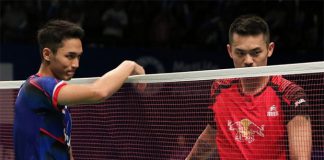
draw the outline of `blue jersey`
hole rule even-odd
[[[71,118],[67,106],[58,105],[57,100],[58,94],[62,86],[66,85],[65,81],[58,80],[52,77],[44,77],[37,75],[33,75],[26,80],[26,81],[20,88],[15,104],[14,135],[14,143],[16,160],[46,160],[48,159],[65,160],[69,159],[69,151],[71,132]]]

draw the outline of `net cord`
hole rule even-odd
[[[320,62],[297,63],[293,64],[273,65],[257,67],[238,68],[222,69],[213,70],[195,71],[184,72],[164,73],[154,74],[138,75],[130,76],[126,81],[126,83],[149,83],[172,82],[206,80],[232,78],[256,77],[261,76],[286,75],[298,74],[313,73],[319,73],[324,72],[324,61],[318,61]],[[0,89],[18,89],[25,80],[17,80],[15,81],[0,81]],[[93,82],[99,77],[90,77],[88,78],[75,78],[67,82],[73,84],[84,84]]]

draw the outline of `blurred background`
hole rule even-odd
[[[232,68],[232,62],[227,53],[226,48],[229,24],[239,15],[248,13],[258,15],[266,19],[270,26],[272,40],[276,45],[274,54],[269,61],[269,65],[320,61],[324,60],[323,24],[324,14],[324,4],[322,0],[261,0],[257,1],[245,0],[135,0],[111,0],[107,1],[101,0],[0,0],[0,50],[0,80],[23,80],[38,71],[40,61],[36,37],[37,29],[50,19],[64,19],[78,23],[84,28],[86,33],[83,44],[85,54],[81,57],[80,67],[75,77],[97,77],[114,68],[121,62],[126,59],[134,60],[143,65],[148,73],[160,73],[190,71],[213,69]]]

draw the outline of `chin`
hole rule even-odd
[[[65,81],[68,81],[72,79],[72,77],[68,77],[70,78],[66,78]]]
[[[63,78],[63,80],[68,81],[72,79],[72,77],[68,76],[67,76]]]

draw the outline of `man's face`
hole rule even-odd
[[[58,48],[56,54],[51,54],[51,58],[49,67],[54,77],[58,79],[65,80],[70,80],[74,75],[76,70],[79,66],[79,63],[80,57],[83,51],[82,46],[81,40],[79,39],[74,38],[72,39],[67,39],[63,40],[63,46],[60,48]]]
[[[233,36],[233,42],[232,44],[228,44],[227,47],[228,52],[234,63],[235,68],[247,67],[266,66],[267,64],[267,59],[272,55],[274,47],[274,43],[272,41],[268,46],[266,43],[263,34],[255,35],[250,35],[244,36],[234,33]]]

